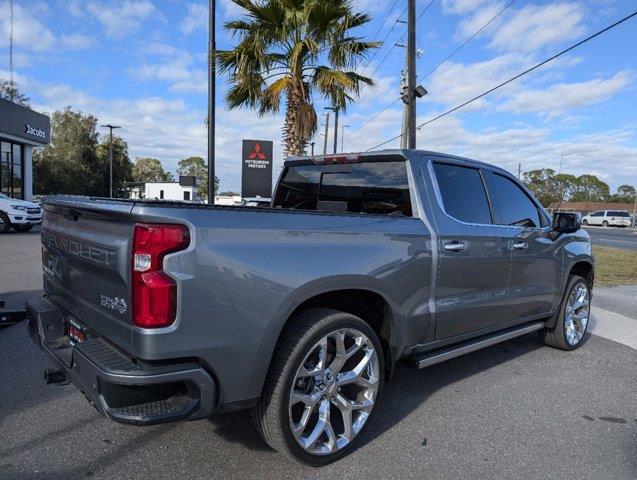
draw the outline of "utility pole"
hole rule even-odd
[[[637,193],[636,191],[635,198],[635,199],[633,211],[633,228],[637,227]]]
[[[408,0],[408,23],[407,46],[407,80],[408,98],[409,100],[407,105],[408,109],[407,127],[408,149],[416,149],[416,99],[415,95],[416,83],[416,0]]]
[[[349,125],[342,125],[341,134],[341,153],[344,153],[344,140],[345,134],[344,136],[345,130],[345,128],[349,128]]]
[[[409,148],[408,132],[409,116],[409,107],[408,103],[404,99],[408,97],[407,79],[405,74],[405,70],[402,70],[401,75],[401,95],[403,99],[403,116],[402,120],[401,137],[401,149],[405,149]],[[406,57],[406,64],[407,62],[407,58],[408,54]]]
[[[311,147],[311,155],[314,156],[314,152],[315,142],[312,142],[310,143]]]
[[[110,166],[109,170],[110,174],[109,189],[109,198],[113,198],[113,130],[121,128],[120,126],[109,124],[101,126],[104,128],[109,128],[109,158]]]
[[[333,143],[334,141],[333,147],[333,151],[334,155],[337,151],[338,139],[338,125],[339,111],[340,107],[325,107],[326,110],[331,110],[333,111],[335,115],[334,134]]]
[[[325,114],[324,114],[326,118],[325,125],[324,143],[323,150],[323,155],[327,155],[328,132],[329,134],[329,121],[330,115],[331,114],[327,113]]]
[[[216,60],[214,56],[216,49],[216,33],[215,29],[216,17],[216,0],[209,0],[209,27],[208,50],[208,183],[207,187],[208,199],[208,204],[214,204],[215,200],[215,119],[216,112],[215,109],[216,75]]]

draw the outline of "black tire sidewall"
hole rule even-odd
[[[0,224],[0,234],[8,232],[11,228],[12,226],[10,221],[8,217],[4,212],[0,212],[0,216],[3,220],[3,224]]]
[[[327,323],[313,333],[301,348],[297,349],[292,360],[283,372],[286,376],[282,398],[283,405],[280,405],[280,426],[286,446],[292,456],[305,464],[313,466],[322,466],[333,462],[346,455],[359,444],[372,420],[377,409],[377,402],[381,395],[383,386],[385,369],[383,352],[381,344],[376,334],[370,326],[358,317],[344,312],[334,311],[332,315],[333,320]],[[294,377],[309,348],[313,346],[324,336],[328,333],[343,328],[354,328],[367,336],[373,344],[379,360],[379,388],[377,392],[375,404],[364,426],[357,436],[345,447],[331,455],[313,455],[305,451],[296,441],[289,426],[289,408],[288,403]]]
[[[584,278],[573,274],[570,279],[565,293],[560,311],[560,315],[557,327],[561,333],[565,345],[568,350],[573,350],[579,348],[584,343],[590,321],[590,287]],[[568,303],[568,299],[575,286],[580,283],[585,285],[588,291],[589,299],[588,311],[589,317],[584,334],[581,339],[577,344],[573,345],[570,344],[567,339],[566,332],[565,311]]]

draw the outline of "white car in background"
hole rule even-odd
[[[604,210],[600,211],[597,211],[583,217],[582,220],[582,225],[590,225],[606,227],[612,226],[627,227],[631,225],[631,218],[629,213],[625,211],[609,210]]]
[[[36,225],[42,224],[42,211],[40,206],[34,203],[18,199],[11,198],[4,194],[0,193],[0,234],[8,231],[12,228],[19,232],[28,232]]]

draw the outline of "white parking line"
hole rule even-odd
[[[588,327],[588,332],[630,347],[637,350],[637,320],[626,316],[593,306],[591,309],[591,320]]]

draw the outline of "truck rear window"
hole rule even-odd
[[[378,162],[326,165],[292,165],[286,167],[275,196],[274,207],[305,210],[375,214],[390,214],[400,216],[412,216],[411,204],[406,166],[405,161],[384,161]]]

